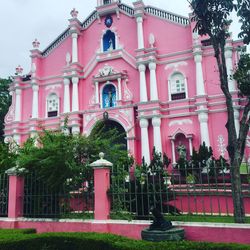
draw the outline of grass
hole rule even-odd
[[[247,163],[242,163],[240,167],[240,174],[250,174],[248,170],[248,166]]]
[[[18,230],[14,230],[13,232],[4,230],[2,235],[0,229],[0,249],[3,250],[49,250],[82,250],[86,249],[105,250],[165,250],[177,250],[181,249],[192,250],[231,250],[235,249],[250,250],[250,246],[241,244],[214,243],[198,242],[185,241],[173,242],[156,242],[158,243],[129,239],[125,237],[109,234],[87,233],[53,233],[37,234],[30,232],[29,234],[25,234],[21,229],[19,234]]]

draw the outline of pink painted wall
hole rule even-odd
[[[150,106],[146,115],[149,120],[149,135],[150,153],[153,147],[153,130],[151,122],[151,118],[155,116],[156,111],[162,118],[161,131],[163,150],[172,159],[171,138],[179,128],[185,134],[192,134],[194,147],[198,148],[201,142],[200,135],[200,127],[197,112],[197,106],[200,101],[209,109],[208,125],[210,137],[210,142],[216,157],[220,155],[218,148],[218,135],[222,135],[227,143],[225,125],[226,117],[224,97],[217,98],[222,94],[218,82],[218,71],[211,47],[202,47],[202,64],[206,95],[202,100],[196,97],[196,70],[193,52],[193,45],[191,25],[184,26],[146,13],[143,21],[145,50],[137,52],[137,24],[135,18],[120,12],[120,18],[117,18],[116,14],[112,14],[113,24],[110,29],[118,35],[119,45],[124,51],[115,50],[109,53],[100,53],[101,41],[103,35],[107,28],[104,23],[105,16],[95,20],[85,29],[81,30],[78,37],[78,50],[79,66],[71,65],[66,70],[66,53],[72,53],[72,40],[70,35],[57,46],[45,57],[35,57],[32,61],[37,63],[37,74],[39,87],[39,117],[41,124],[47,128],[58,129],[60,117],[50,119],[46,119],[46,99],[50,93],[56,93],[60,99],[60,113],[63,113],[64,94],[63,73],[70,74],[77,69],[80,80],[78,85],[79,113],[77,118],[71,113],[69,119],[76,119],[82,133],[86,129],[82,115],[91,111],[96,117],[105,110],[91,106],[90,102],[95,93],[93,78],[105,64],[113,67],[115,71],[120,72],[127,71],[128,79],[127,87],[134,96],[130,104],[143,108],[140,102],[140,79],[137,66],[145,59],[148,96],[150,99],[150,73],[148,67],[148,62],[155,59],[157,64],[156,73],[159,101],[156,106]],[[29,133],[29,121],[32,111],[32,97],[31,82],[24,82],[19,84],[23,87],[22,104],[22,129],[21,141],[24,141]],[[187,80],[188,99],[170,102],[168,81],[174,72],[181,72]],[[133,126],[135,139],[132,152],[139,163],[141,159],[141,138],[138,117],[133,117],[133,125],[125,127],[127,131]],[[151,33],[155,35],[155,50],[151,54],[147,50],[150,46],[148,40]],[[180,124],[170,127],[171,121],[190,120],[192,124]],[[6,134],[14,135],[11,121],[6,127]],[[114,112],[119,115],[119,109],[126,109],[127,103],[123,102]],[[241,42],[232,43],[233,47],[241,46]],[[72,94],[72,84],[70,84],[70,97]],[[100,90],[106,81],[99,84]],[[235,64],[235,53],[232,60]],[[117,87],[117,79],[113,82]],[[122,119],[118,118],[118,122],[122,123]],[[126,122],[129,125],[129,117]]]
[[[174,206],[182,212],[184,213],[203,214],[214,214],[212,215],[220,214],[224,215],[233,214],[233,200],[231,196],[227,196],[222,194],[219,196],[209,194],[207,196],[204,190],[202,196],[198,194],[196,195],[192,195],[192,193],[180,195],[181,194],[176,194],[176,195],[175,199],[167,203]],[[244,200],[245,213],[250,215],[250,197],[245,197]],[[191,189],[190,192],[192,192]]]

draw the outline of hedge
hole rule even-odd
[[[0,249],[3,250],[52,250],[84,250],[88,249],[103,250],[162,250],[166,249],[169,250],[185,249],[192,250],[196,249],[199,250],[230,250],[239,249],[250,250],[250,246],[237,244],[221,244],[184,241],[178,242],[163,242],[157,243],[147,242],[140,240],[134,240],[119,236],[109,234],[87,233],[53,233],[39,234],[27,233],[29,234],[21,233],[9,233],[11,234],[3,233],[4,237],[2,237],[0,229]]]

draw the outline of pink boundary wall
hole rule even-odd
[[[95,204],[95,220],[63,220],[41,219],[31,219],[21,218],[22,213],[24,190],[24,176],[17,176],[17,173],[13,171],[9,173],[9,185],[8,218],[0,218],[0,228],[35,228],[38,233],[49,232],[90,232],[111,233],[136,239],[140,239],[141,230],[148,226],[151,222],[147,221],[132,221],[134,222],[121,221],[107,220],[110,210],[110,204],[107,192],[110,184],[109,181],[110,170],[106,167],[94,167],[94,171],[95,183],[102,183],[102,185],[95,185],[96,190],[95,195],[95,201],[100,201]],[[185,228],[185,236],[187,240],[197,241],[220,242],[250,243],[250,224],[232,224],[210,223],[190,223],[176,222],[173,224]],[[100,191],[97,186],[104,187]]]
[[[105,221],[91,220],[81,221],[83,220],[58,220],[58,221],[46,219],[26,219],[20,218],[15,220],[5,219],[0,219],[0,228],[16,228],[20,229],[29,228],[36,228],[38,233],[53,232],[88,232],[111,233],[135,239],[141,239],[141,230],[147,227],[150,223],[147,221],[135,221],[131,222],[125,221],[117,221],[109,220]],[[237,224],[206,223],[194,223],[174,222],[172,223],[185,229],[185,239],[193,241],[235,243],[250,244],[250,225],[248,224],[241,225]]]

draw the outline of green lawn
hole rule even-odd
[[[225,244],[198,242],[183,241],[177,242],[162,242],[156,243],[139,240],[134,240],[123,237],[110,234],[86,233],[57,233],[35,234],[33,230],[28,231],[22,230],[0,230],[0,249],[3,250],[71,250],[92,250],[90,249],[99,250],[141,250],[139,249],[148,250],[177,250],[181,249],[194,250],[239,250],[237,249],[246,250],[250,250],[250,245],[232,244]]]
[[[250,176],[249,170],[248,172],[248,167],[246,163],[242,163],[240,167],[240,174],[249,174]]]

